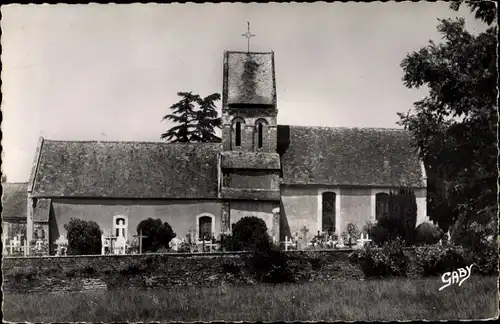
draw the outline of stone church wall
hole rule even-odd
[[[342,222],[340,226],[341,231],[346,231],[348,223],[354,223],[360,231],[368,221],[375,221],[374,217],[372,218],[371,196],[372,190],[368,188],[343,188],[339,191],[341,192],[340,203],[340,208],[342,216]]]
[[[336,228],[341,232],[346,231],[349,223],[355,224],[361,231],[368,221],[375,222],[375,194],[379,192],[390,192],[390,188],[337,188],[306,186],[285,186],[281,185],[281,191],[280,240],[284,240],[286,236],[291,237],[295,237],[297,232],[298,237],[304,237],[303,228],[307,228],[306,238],[310,240],[321,228],[322,206],[322,193],[329,191],[334,192],[340,197],[336,199]],[[417,203],[417,225],[424,221],[428,221],[426,207],[426,188],[416,188],[415,192]]]
[[[303,233],[299,232],[304,226],[309,230],[308,234],[316,233],[319,229],[319,225],[317,216],[318,212],[318,192],[316,188],[312,187],[281,187],[281,199],[280,232],[281,240],[285,240],[285,236],[292,237],[295,237],[296,232],[299,236]]]
[[[118,215],[123,215],[128,216],[129,223],[128,228],[128,233],[129,241],[132,236],[137,234],[136,229],[139,222],[148,218],[160,219],[164,222],[168,222],[172,227],[178,238],[185,238],[188,231],[196,231],[197,221],[197,215],[205,213],[213,215],[215,220],[215,234],[219,233],[221,224],[221,203],[216,201],[166,200],[127,200],[105,199],[52,199],[52,211],[50,219],[50,239],[52,243],[61,235],[67,235],[63,225],[68,223],[71,218],[76,218],[95,221],[100,226],[101,230],[107,229],[111,230],[113,225],[113,216]]]

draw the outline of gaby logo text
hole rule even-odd
[[[458,283],[459,287],[466,280],[470,277],[473,264],[469,265],[471,266],[466,266],[464,270],[464,268],[460,268],[455,271],[451,272],[447,272],[443,274],[441,278],[443,283],[446,283],[438,290],[440,291],[445,288],[451,285],[452,284]]]

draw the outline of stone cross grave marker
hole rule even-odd
[[[361,237],[361,238],[357,240],[358,244],[358,245],[361,249],[365,244],[366,243],[370,242],[372,240],[368,238],[368,234],[363,234],[362,232]]]

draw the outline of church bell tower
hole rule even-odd
[[[275,73],[274,66],[274,53],[236,52],[226,51],[224,55],[222,109],[222,136],[223,150],[219,155],[219,198],[223,200],[222,223],[223,230],[230,230],[230,226],[243,216],[256,216],[264,219],[270,233],[273,237],[279,237],[279,209],[280,193],[279,184],[280,158],[277,152],[277,115]]]

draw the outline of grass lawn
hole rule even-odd
[[[439,278],[413,280],[407,279],[378,280],[374,281],[320,282],[301,284],[279,285],[261,285],[240,287],[224,286],[213,288],[182,287],[170,289],[105,291],[39,294],[4,294],[4,317],[6,321],[25,322],[74,322],[78,321],[93,322],[134,321],[267,321],[329,321],[342,320],[346,321],[405,320],[425,319],[430,320],[477,319],[495,318],[498,313],[498,300],[497,277],[471,277],[460,286],[454,285],[438,291],[443,284]]]

